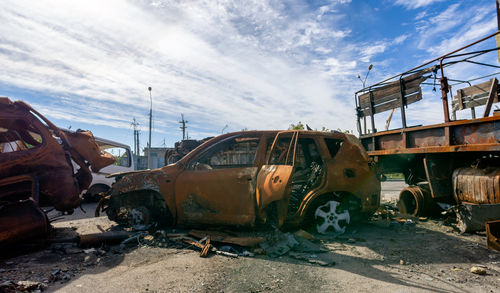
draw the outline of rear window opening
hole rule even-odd
[[[343,143],[343,141],[339,139],[325,138],[325,142],[329,151],[330,155],[332,158],[336,156],[336,155],[340,149]]]

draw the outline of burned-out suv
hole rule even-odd
[[[380,183],[370,165],[369,158],[356,137],[339,132],[293,131],[247,131],[224,134],[205,142],[176,163],[159,169],[116,174],[117,180],[103,206],[110,219],[131,224],[157,222],[168,225],[195,226],[257,226],[261,224],[280,226],[284,224],[298,225],[308,223],[319,233],[343,232],[353,216],[371,213],[379,207]]]

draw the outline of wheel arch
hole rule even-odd
[[[309,197],[306,201],[302,203],[301,207],[299,209],[299,213],[298,215],[303,223],[306,221],[314,214],[316,207],[324,201],[331,200],[335,200],[341,202],[341,203],[350,200],[356,201],[356,205],[355,209],[350,206],[349,211],[354,210],[361,208],[361,200],[354,194],[347,191],[335,191],[331,192],[326,192],[314,195]]]
[[[170,226],[175,225],[175,207],[169,206],[162,195],[158,191],[150,189],[139,189],[141,190],[136,190],[118,194],[114,194],[110,196],[108,206],[106,212],[111,220],[117,220],[117,214],[121,207],[146,207],[151,210],[151,214],[154,219],[162,224]]]

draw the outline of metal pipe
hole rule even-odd
[[[448,85],[447,79],[444,75],[444,73],[442,65],[444,58],[440,60],[441,80],[441,85],[442,101],[443,105],[444,117],[445,122],[450,122],[449,111],[448,101],[447,96],[449,90]]]

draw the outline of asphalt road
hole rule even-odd
[[[397,201],[397,199],[402,188],[403,188],[408,185],[402,180],[387,180],[389,181],[382,182],[381,187],[382,187],[381,194],[381,201],[384,202],[392,202]]]

